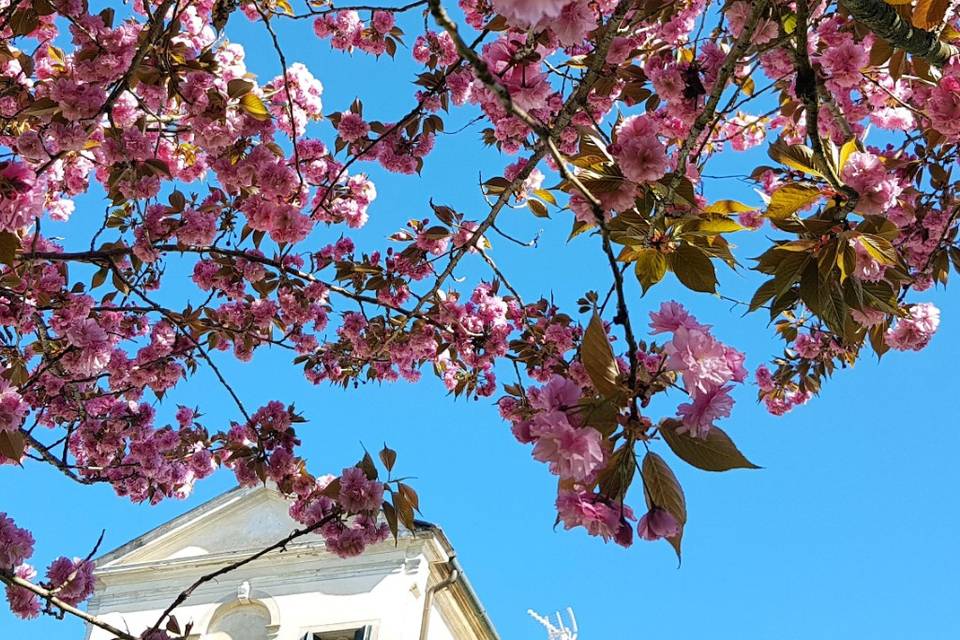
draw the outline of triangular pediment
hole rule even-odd
[[[98,568],[111,568],[220,554],[262,548],[286,536],[299,526],[288,514],[290,503],[276,491],[268,487],[260,486],[251,488],[239,488],[228,492],[164,524],[98,559]]]

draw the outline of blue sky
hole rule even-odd
[[[543,637],[526,608],[546,613],[572,605],[585,638],[632,637],[797,639],[802,638],[960,638],[957,536],[960,512],[953,490],[960,482],[956,453],[960,448],[959,303],[941,291],[914,295],[913,301],[933,300],[943,311],[942,327],[930,347],[918,354],[889,353],[879,366],[871,356],[827,383],[819,399],[783,418],[772,417],[754,402],[754,388],[739,389],[735,413],[722,425],[761,470],[713,474],[674,464],[686,492],[689,514],[682,567],[664,542],[623,549],[576,532],[553,531],[555,479],[513,438],[490,400],[453,400],[428,372],[420,384],[368,385],[351,391],[308,385],[284,353],[264,351],[245,366],[222,356],[217,360],[249,408],[273,399],[295,403],[310,421],[299,428],[313,472],[336,471],[385,442],[399,452],[398,472],[415,476],[425,518],[442,525],[504,639]],[[76,486],[44,467],[29,463],[25,469],[0,468],[2,508],[38,537],[35,564],[41,567],[58,554],[84,555],[105,527],[105,549],[118,545],[233,486],[233,476],[225,471],[200,484],[191,499],[148,507],[116,499],[109,488]],[[510,160],[480,146],[478,126],[454,136],[441,136],[420,178],[389,175],[365,164],[380,191],[367,228],[356,236],[361,247],[372,248],[409,218],[428,216],[430,197],[479,219],[485,212],[476,177],[497,175]],[[571,214],[562,211],[543,221],[519,209],[503,213],[501,224],[523,238],[543,232],[537,250],[495,242],[493,254],[526,299],[552,294],[573,313],[573,302],[588,289],[607,290],[610,276],[593,236],[566,243]],[[284,29],[288,62],[304,61],[324,84],[324,112],[345,110],[357,94],[365,100],[365,116],[391,122],[412,106],[414,66],[403,49],[395,62],[333,52],[302,23]],[[761,315],[744,316],[728,303],[703,295],[691,298],[669,277],[642,299],[631,281],[631,310],[640,326],[663,299],[683,299],[721,339],[746,352],[751,369],[780,349]],[[180,387],[173,400],[202,406],[208,426],[218,427],[237,417],[233,405],[209,374],[202,373]],[[82,638],[81,624],[71,620],[18,621],[0,606],[0,638]],[[265,82],[279,71],[259,25],[246,25],[238,13],[231,22],[232,36],[248,46],[248,65]],[[96,194],[80,199],[74,222],[47,230],[82,244],[84,231],[99,220],[105,202]],[[719,269],[723,293],[745,300],[761,280],[752,272]],[[748,186],[734,179],[709,182],[710,198],[736,197],[757,203]],[[712,174],[747,171],[749,156],[726,156],[712,165]],[[762,235],[733,237],[742,260],[759,253]],[[460,111],[448,118],[448,131],[468,122],[474,112]],[[480,263],[467,262],[464,273],[471,278],[489,276]],[[315,132],[331,141],[330,124],[321,122]],[[165,295],[183,295],[174,285]]]

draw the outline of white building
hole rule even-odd
[[[193,623],[189,640],[498,640],[498,635],[457,562],[451,545],[439,528],[425,523],[415,532],[401,534],[398,545],[392,538],[351,559],[341,559],[326,551],[320,536],[306,535],[290,543],[285,551],[274,552],[199,587],[174,613],[181,627]],[[163,610],[194,580],[265,548],[290,534],[299,525],[289,517],[287,500],[270,488],[231,490],[97,559],[95,596],[89,602],[88,611],[114,626],[137,635],[154,625]],[[87,640],[105,640],[112,635],[92,626],[87,633]]]

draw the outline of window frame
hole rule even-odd
[[[379,621],[369,620],[342,623],[319,625],[313,625],[301,629],[302,635],[298,636],[298,640],[323,640],[321,633],[324,634],[347,631],[355,631],[354,640],[377,640],[379,636]],[[362,632],[364,635],[356,635],[356,632]]]

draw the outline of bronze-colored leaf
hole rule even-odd
[[[761,468],[748,460],[739,450],[727,434],[718,427],[713,427],[705,438],[694,437],[688,433],[678,433],[677,428],[681,424],[678,420],[668,419],[661,422],[659,430],[665,441],[679,458],[700,469],[718,472],[737,468],[756,469]]]
[[[618,395],[620,371],[611,346],[604,330],[603,323],[599,316],[594,313],[584,334],[580,354],[580,358],[594,386],[602,396],[610,398]]]
[[[408,485],[403,483],[398,483],[398,490],[415,511],[419,512],[419,499],[418,495],[414,489]]]
[[[239,78],[231,79],[227,84],[227,93],[230,99],[237,99],[249,93],[254,88],[254,84],[250,81]]]
[[[391,503],[384,501],[382,509],[390,530],[395,540],[395,543],[398,542],[398,537],[399,531],[397,513],[395,508]]]
[[[363,470],[368,480],[373,480],[377,479],[378,475],[377,469],[369,452],[365,452],[364,456],[356,466]]]
[[[538,200],[532,199],[527,199],[527,206],[535,216],[542,218],[549,218],[549,214],[547,209],[545,205]]]
[[[684,286],[695,291],[710,293],[715,293],[717,280],[714,266],[707,254],[697,247],[687,243],[681,243],[675,252],[669,255],[669,263],[672,270]]]
[[[0,432],[0,456],[10,460],[19,461],[23,455],[26,447],[26,442],[23,434],[18,431],[9,432],[5,431]]]
[[[14,36],[24,36],[30,34],[39,27],[39,17],[36,11],[32,8],[22,8],[14,12],[9,21],[9,26]]]
[[[749,307],[749,311],[752,312],[764,306],[766,302],[776,295],[776,279],[769,279],[758,288],[751,299]]]
[[[648,452],[644,458],[641,468],[644,487],[644,494],[647,506],[651,508],[655,506],[665,510],[672,514],[680,526],[680,534],[668,540],[680,558],[680,542],[687,519],[685,500],[682,489],[676,477],[666,462],[656,453]]]
[[[943,19],[949,6],[949,0],[917,0],[917,3],[912,12],[911,19],[913,26],[925,30],[932,30],[939,26]]]
[[[768,148],[768,155],[773,159],[782,164],[810,175],[822,177],[824,169],[810,148],[804,145],[789,145],[781,137]]]
[[[397,453],[385,444],[379,455],[380,459],[384,466],[389,471],[391,471],[397,458]]]
[[[20,240],[17,235],[8,231],[2,231],[0,234],[0,263],[11,267],[15,261],[17,252],[20,248]]]

